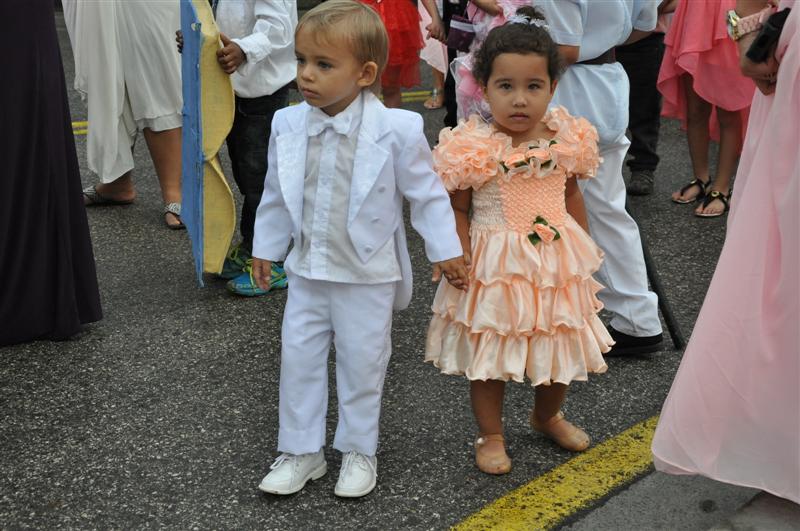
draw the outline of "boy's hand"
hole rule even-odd
[[[184,42],[183,39],[182,30],[177,30],[176,33],[176,38],[177,48],[179,53],[182,53],[183,46]]]
[[[271,270],[271,261],[253,257],[252,262],[252,274],[255,281],[259,288],[266,290],[270,290]]]
[[[440,280],[443,274],[450,284],[459,289],[466,291],[469,285],[468,270],[463,256],[439,262],[433,264],[433,272],[432,281],[436,282]]]
[[[220,38],[224,47],[217,51],[217,56],[218,62],[223,70],[229,75],[234,73],[240,65],[246,61],[246,56],[238,44],[233,42],[224,34],[220,33]]]

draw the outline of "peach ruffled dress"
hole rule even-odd
[[[465,292],[441,281],[432,306],[433,314],[427,337],[425,358],[445,373],[464,375],[471,380],[530,381],[534,385],[586,380],[589,372],[604,372],[607,368],[602,355],[614,343],[596,314],[603,306],[595,295],[603,287],[591,277],[601,264],[603,253],[566,210],[564,195],[567,176],[593,177],[599,163],[596,129],[584,119],[572,117],[560,106],[548,112],[542,120],[556,133],[552,140],[540,140],[513,147],[510,138],[474,115],[455,128],[442,130],[434,156],[435,167],[449,191],[473,189],[470,229],[472,261],[469,290]],[[537,236],[535,245],[528,238],[534,232]]]

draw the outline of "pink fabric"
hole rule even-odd
[[[454,129],[444,129],[434,153],[435,166],[449,190],[472,189],[470,290],[463,292],[442,281],[431,306],[434,314],[427,336],[426,359],[448,374],[465,374],[469,379],[528,380],[534,385],[585,380],[589,372],[604,372],[607,368],[602,355],[613,342],[596,313],[603,307],[595,295],[603,287],[591,277],[602,263],[602,251],[566,211],[564,193],[567,175],[593,176],[599,164],[596,130],[584,119],[575,119],[559,106],[542,119],[555,134],[552,140],[544,139],[513,147],[510,138],[474,116]],[[528,238],[539,216],[555,231],[543,233],[543,240],[534,245]]]
[[[694,1],[680,1],[665,38],[665,52],[660,71],[657,85],[664,98],[662,116],[680,119],[684,128],[686,127],[687,109],[684,84],[690,80],[695,91],[701,98],[717,107],[730,111],[742,111],[742,138],[745,134],[749,107],[756,87],[752,81],[741,74],[736,44],[728,37],[725,16],[727,11],[735,8],[735,0],[712,0]],[[714,140],[719,140],[719,129],[715,108],[709,121],[710,133]]]
[[[431,23],[432,19],[421,2],[418,6],[420,18],[420,30],[424,40],[425,44],[424,48],[420,51],[420,58],[430,65],[431,67],[444,74],[447,72],[447,49],[443,43],[433,38],[427,38],[427,26]]]
[[[672,474],[699,474],[725,482],[762,489],[800,504],[800,284],[798,270],[800,263],[800,152],[800,131],[796,125],[800,112],[800,8],[795,8],[788,19],[777,51],[781,59],[776,92],[773,96],[754,95],[750,125],[738,171],[734,207],[729,217],[727,238],[692,337],[662,411],[652,446],[656,468]]]

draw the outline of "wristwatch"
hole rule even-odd
[[[726,17],[728,34],[732,40],[737,41],[747,34],[760,30],[765,20],[773,13],[775,9],[772,5],[769,5],[757,13],[744,17],[740,17],[735,10],[728,11]]]

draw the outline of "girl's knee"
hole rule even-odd
[[[737,129],[741,128],[741,116],[739,111],[728,111],[717,107],[717,114],[719,125],[721,129],[735,128]]]

